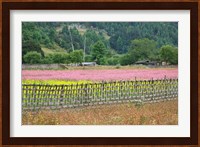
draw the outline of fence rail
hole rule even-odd
[[[76,107],[92,105],[105,104],[117,103],[128,102],[151,103],[156,102],[176,99],[178,96],[178,79],[162,79],[158,80],[150,80],[120,81],[93,83],[70,85],[48,85],[22,84],[22,101],[23,109],[30,109],[51,108],[72,107]]]

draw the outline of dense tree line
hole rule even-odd
[[[127,65],[133,64],[139,60],[164,61],[173,64],[178,64],[178,23],[174,22],[83,22],[79,23],[65,22],[22,22],[22,49],[23,63],[43,63],[47,64],[54,63],[80,63],[84,61],[94,61],[101,65],[118,65],[116,64]],[[65,53],[44,54],[42,47],[45,47],[53,50],[59,47],[65,50]]]
[[[102,23],[96,22],[90,22],[86,23],[89,26],[93,26],[99,29],[105,30],[108,34],[110,37],[111,35],[110,42],[111,48],[115,49],[118,53],[124,53],[128,51],[128,46],[130,45],[130,41],[136,39],[146,38],[151,39],[157,42],[158,43],[158,47],[160,47],[164,45],[169,44],[176,46],[178,45],[178,23],[172,22],[100,22]]]

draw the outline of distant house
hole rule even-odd
[[[157,65],[157,62],[155,61],[145,60],[141,60],[143,61],[139,61],[135,62],[135,64],[142,65]]]
[[[96,66],[96,62],[83,62],[79,65],[82,66]]]

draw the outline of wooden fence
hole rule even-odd
[[[76,107],[92,105],[105,104],[117,103],[128,102],[151,103],[156,102],[176,99],[178,96],[178,79],[162,79],[158,80],[151,80],[119,81],[107,82],[93,83],[70,85],[48,85],[22,84],[22,101],[23,109],[30,109],[51,108],[72,107]]]

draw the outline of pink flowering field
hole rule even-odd
[[[97,81],[108,80],[106,81],[115,80],[134,80],[136,76],[136,79],[161,79],[165,77],[166,75],[166,78],[178,78],[178,69],[125,69],[127,70],[121,69],[117,69],[115,70],[23,70],[22,73],[22,79],[25,80],[84,80]]]

